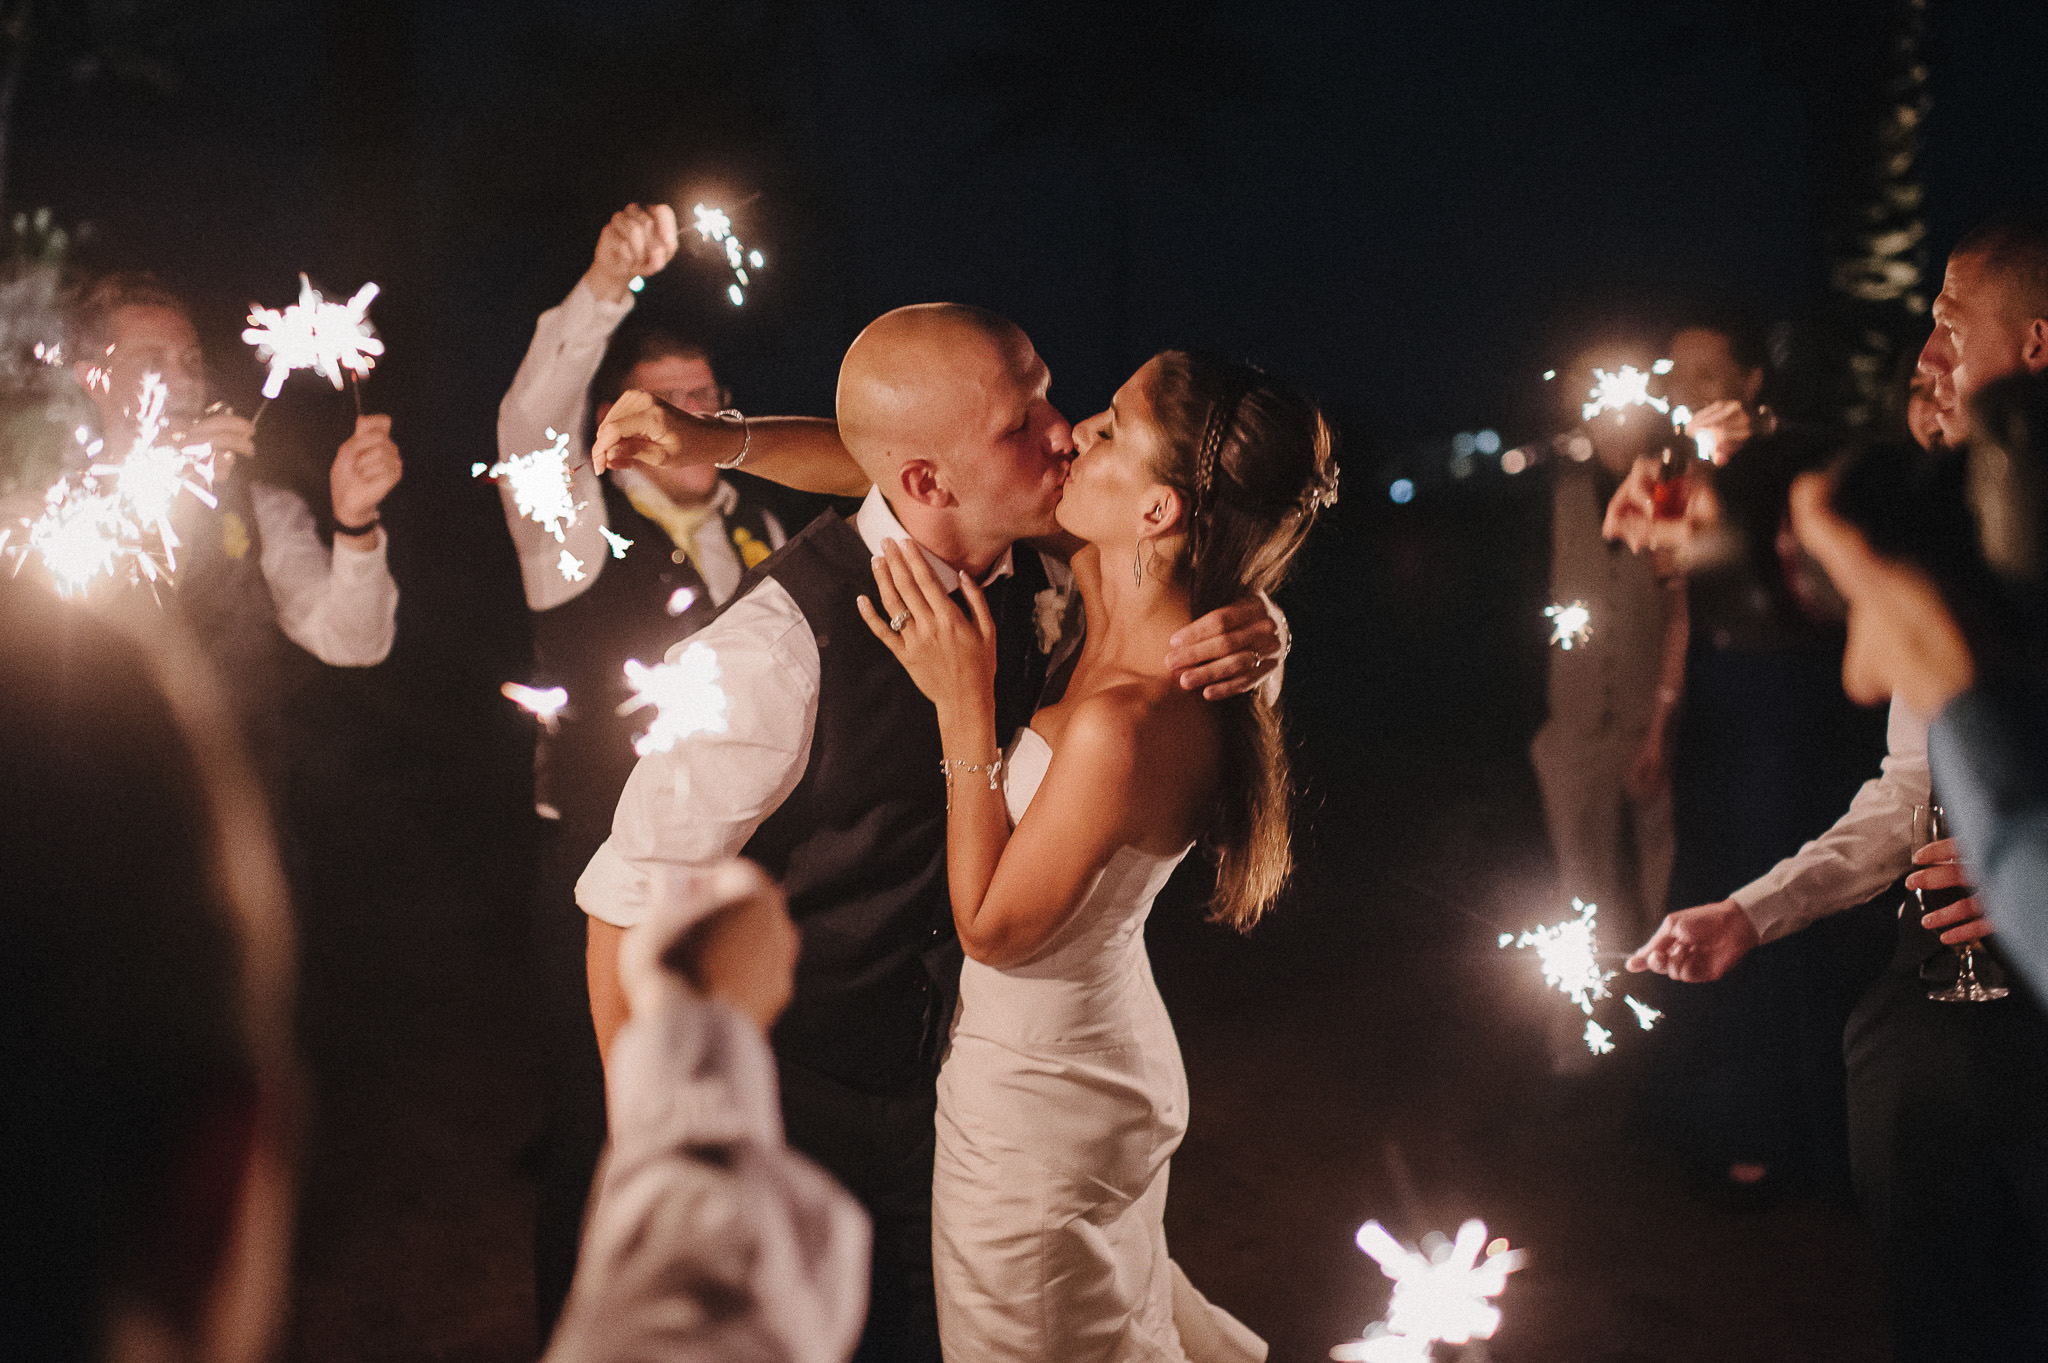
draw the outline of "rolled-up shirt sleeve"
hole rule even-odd
[[[388,568],[386,534],[379,528],[372,549],[331,549],[320,541],[311,510],[297,494],[268,484],[252,483],[249,491],[262,542],[260,566],[272,597],[280,627],[288,638],[330,666],[367,667],[383,662],[393,646],[399,589]]]
[[[800,610],[779,583],[767,579],[688,641],[669,650],[671,662],[687,647],[704,646],[716,655],[726,709],[724,730],[691,734],[666,751],[644,755],[625,784],[609,837],[580,876],[576,902],[589,916],[625,928],[642,921],[674,871],[704,870],[738,854],[759,827],[786,799],[805,771],[815,725],[820,673],[817,644]]]
[[[1929,802],[1928,723],[1895,699],[1889,711],[1887,738],[1889,750],[1878,777],[1865,782],[1842,817],[1824,833],[1731,896],[1751,919],[1762,941],[1769,942],[1791,934],[1828,915],[1850,909],[1872,897],[1910,869],[1912,850],[1912,808]]]

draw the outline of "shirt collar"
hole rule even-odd
[[[917,543],[901,524],[878,487],[870,489],[855,518],[855,526],[871,553],[878,556],[883,553],[883,545],[891,539]],[[949,594],[958,588],[960,575],[954,568],[919,543],[918,548],[943,589]],[[1014,571],[1013,548],[1006,548],[1003,554],[977,584],[984,587]]]

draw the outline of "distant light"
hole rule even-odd
[[[1574,432],[1565,443],[1565,451],[1574,461],[1583,462],[1591,458],[1594,453],[1594,449],[1591,439],[1582,433]]]
[[[1542,376],[1545,381],[1553,381],[1556,377],[1556,371],[1554,370],[1546,370]]]
[[[671,595],[667,603],[667,613],[672,616],[679,616],[688,611],[695,602],[696,594],[692,588],[686,586],[677,588]]]
[[[641,292],[645,286],[645,281],[643,277],[636,275],[629,282],[628,286],[629,290],[635,293]]]
[[[1462,458],[1471,456],[1477,446],[1477,437],[1471,432],[1460,432],[1453,437],[1451,442],[1453,453]]]
[[[1473,456],[1469,454],[1454,456],[1449,462],[1449,472],[1453,478],[1462,479],[1469,477],[1475,471],[1475,462]]]
[[[1394,503],[1404,505],[1412,501],[1415,493],[1415,487],[1411,480],[1404,478],[1393,480],[1390,486],[1388,495]]]
[[[1529,466],[1528,455],[1521,449],[1517,448],[1506,452],[1502,457],[1501,464],[1503,472],[1509,475],[1519,474]]]
[[[1479,431],[1475,438],[1476,449],[1481,453],[1491,455],[1498,453],[1501,448],[1501,438],[1498,432],[1490,428]]]

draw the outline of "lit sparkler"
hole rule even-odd
[[[83,593],[99,576],[151,582],[176,571],[176,550],[181,542],[171,522],[181,493],[188,493],[211,508],[218,503],[211,490],[215,477],[213,450],[208,442],[179,446],[158,444],[166,422],[163,412],[168,390],[156,373],[144,376],[135,438],[126,457],[116,463],[92,462],[81,473],[61,479],[46,492],[44,513],[28,525],[26,548],[38,554],[62,595]],[[73,436],[95,460],[104,446],[81,426]]]
[[[585,580],[586,576],[583,563],[564,547],[558,559],[557,568],[563,579],[572,582],[579,582]]]
[[[618,708],[622,716],[649,705],[656,707],[656,718],[646,733],[633,741],[635,750],[641,756],[670,750],[678,742],[698,732],[724,733],[727,726],[728,699],[717,683],[721,673],[715,651],[701,641],[688,644],[675,662],[649,667],[630,659],[624,666],[626,680],[636,695]]]
[[[550,427],[545,432],[552,444],[523,455],[517,455],[489,466],[472,464],[472,475],[504,479],[510,485],[518,511],[525,517],[537,523],[560,543],[565,541],[565,527],[573,525],[584,504],[574,500],[567,433],[559,433]],[[564,564],[572,559],[564,550]],[[570,571],[564,566],[565,577]]]
[[[274,400],[290,371],[309,368],[327,378],[336,390],[342,389],[344,369],[358,381],[369,374],[384,348],[365,312],[380,290],[375,283],[366,283],[345,303],[327,301],[302,272],[299,301],[280,310],[253,306],[242,338],[270,365],[262,396]]]
[[[1582,1037],[1590,1052],[1599,1055],[1610,1053],[1614,1049],[1611,1033],[1596,1021],[1589,1018]]]
[[[1567,604],[1554,604],[1545,608],[1543,614],[1552,621],[1553,629],[1549,642],[1560,646],[1569,653],[1576,645],[1585,645],[1591,636],[1589,607],[1581,600],[1575,600]]]
[[[1671,407],[1665,399],[1651,395],[1647,388],[1653,375],[1665,372],[1653,366],[1652,372],[1645,372],[1632,365],[1623,365],[1618,372],[1612,373],[1600,368],[1593,369],[1594,383],[1582,408],[1583,419],[1589,421],[1606,411],[1621,412],[1630,407],[1647,406],[1661,414],[1668,413]]]
[[[765,266],[765,259],[760,251],[746,249],[733,231],[730,217],[724,211],[698,203],[693,209],[696,230],[705,241],[721,244],[734,282],[728,286],[728,296],[736,307],[745,302],[745,290],[752,282],[750,271],[757,271]]]
[[[1713,430],[1692,431],[1688,429],[1693,420],[1693,414],[1687,406],[1680,405],[1673,408],[1671,414],[1674,426],[1694,439],[1697,456],[1712,463],[1715,459],[1718,451],[1718,438]]]
[[[568,703],[568,693],[561,687],[537,688],[514,682],[506,682],[501,685],[501,694],[535,717],[549,733],[556,732],[559,726],[559,716]]]
[[[609,545],[614,559],[623,559],[634,542],[618,534],[607,527],[599,527],[601,534]]]
[[[1403,1246],[1375,1219],[1361,1227],[1356,1238],[1359,1248],[1373,1258],[1394,1286],[1386,1317],[1371,1335],[1333,1348],[1330,1356],[1341,1363],[1427,1363],[1432,1343],[1468,1344],[1475,1339],[1490,1339],[1499,1327],[1502,1313],[1492,1300],[1505,1289],[1507,1275],[1525,1266],[1525,1251],[1487,1245],[1486,1226],[1476,1217],[1462,1224],[1454,1241],[1439,1236],[1428,1254]]]
[[[1564,993],[1590,1018],[1596,1000],[1610,996],[1608,983],[1618,972],[1601,969],[1595,937],[1597,906],[1573,899],[1577,916],[1554,925],[1542,926],[1521,934],[1514,942],[1517,949],[1536,948],[1546,983]]]
[[[1635,999],[1631,996],[1624,995],[1624,1002],[1633,1012],[1641,1029],[1645,1031],[1651,1030],[1665,1015],[1661,1012]]]

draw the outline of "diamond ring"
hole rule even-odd
[[[891,631],[900,633],[910,618],[910,611],[904,610],[892,616],[887,622],[888,627]]]

